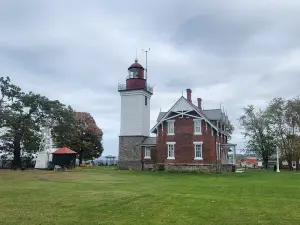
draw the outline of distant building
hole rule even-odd
[[[121,121],[119,141],[119,155],[118,168],[151,168],[162,165],[166,170],[191,170],[208,171],[214,169],[218,164],[220,169],[225,170],[232,169],[228,157],[228,148],[233,146],[235,151],[235,145],[228,144],[228,137],[227,126],[229,123],[228,116],[220,109],[202,110],[202,98],[197,99],[197,106],[192,103],[192,89],[187,89],[186,97],[181,96],[167,112],[160,112],[158,116],[156,125],[150,130],[150,100],[153,93],[153,88],[147,83],[147,79],[144,75],[145,68],[137,61],[128,68],[129,74],[126,80],[126,84],[117,86],[121,96]],[[156,137],[150,137],[150,132],[156,135]]]
[[[245,167],[256,168],[260,166],[261,166],[258,161],[256,157],[246,156],[248,157],[245,157],[239,160],[237,160],[237,164],[241,166],[241,167]]]

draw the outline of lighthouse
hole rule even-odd
[[[120,124],[119,147],[119,151],[118,168],[141,168],[142,165],[141,160],[142,155],[141,148],[143,142],[150,134],[150,100],[153,93],[153,89],[147,82],[145,75],[145,68],[136,60],[128,69],[128,73],[125,84],[119,84],[118,88],[121,98],[121,113]]]

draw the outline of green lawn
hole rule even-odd
[[[178,224],[182,225],[191,224],[220,224],[224,225],[243,224],[291,224],[295,225],[300,223],[300,174],[289,172],[276,173],[272,172],[260,172],[256,171],[243,173],[230,173],[216,175],[177,173],[134,171],[115,170],[110,168],[99,167],[80,169],[70,172],[36,171],[10,171],[0,170],[0,224],[60,224],[122,224],[126,225],[135,224]]]

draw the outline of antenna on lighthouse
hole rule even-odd
[[[142,52],[143,50],[146,54],[146,68],[145,69],[146,73],[145,78],[147,83],[147,69],[148,71],[147,66],[147,55],[150,50],[150,48],[147,50],[142,49]]]
[[[136,61],[138,58],[138,49],[136,47]]]

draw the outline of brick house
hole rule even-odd
[[[121,123],[119,141],[119,158],[118,167],[123,168],[152,168],[161,165],[167,170],[189,170],[208,171],[215,170],[217,167],[223,170],[228,170],[232,167],[228,162],[228,142],[228,133],[226,129],[229,121],[227,116],[221,109],[203,110],[201,104],[203,99],[197,98],[197,105],[193,104],[192,99],[192,90],[188,88],[186,97],[181,96],[167,112],[160,112],[158,116],[156,125],[150,130],[150,99],[153,93],[153,89],[147,84],[147,80],[144,77],[144,69],[137,61],[128,68],[129,74],[126,80],[126,85],[119,85],[118,89],[121,95]],[[157,136],[155,137],[150,137],[150,132]]]

